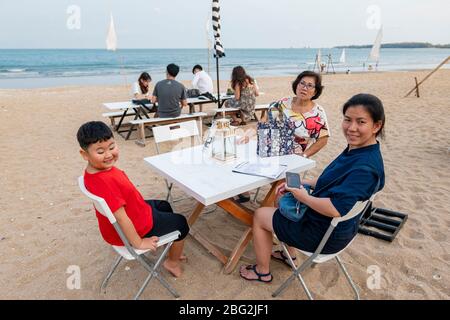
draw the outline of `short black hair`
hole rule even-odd
[[[167,70],[168,74],[174,77],[176,77],[178,74],[180,69],[178,65],[172,63],[167,66]]]
[[[194,73],[195,69],[199,69],[201,72],[203,70],[202,66],[197,64],[197,65],[194,66],[192,70],[192,73]]]
[[[385,114],[383,105],[380,99],[374,95],[362,93],[352,96],[343,106],[343,116],[349,107],[358,106],[363,106],[365,110],[369,113],[374,123],[381,121],[382,124],[380,130],[376,133],[376,137],[380,136],[382,139],[384,136]]]
[[[292,89],[294,93],[295,94],[296,94],[296,90],[298,85],[302,79],[302,78],[307,77],[313,77],[315,80],[315,95],[310,99],[313,100],[317,99],[321,95],[323,88],[322,83],[322,79],[321,75],[315,72],[311,71],[304,71],[298,75],[296,79],[292,84]]]
[[[92,144],[109,140],[109,139],[114,137],[111,129],[104,123],[100,121],[91,121],[82,125],[78,130],[77,135],[77,139],[80,146],[83,150],[87,150],[88,146]]]

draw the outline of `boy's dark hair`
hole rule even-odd
[[[349,107],[359,106],[359,105],[363,106],[365,110],[369,113],[374,123],[381,121],[382,124],[380,130],[376,133],[376,137],[380,136],[382,139],[384,136],[385,114],[383,105],[380,99],[374,95],[361,93],[353,96],[344,104],[343,109],[343,116]]]
[[[102,142],[114,137],[113,133],[109,127],[104,123],[100,121],[91,121],[82,125],[78,130],[77,135],[77,139],[81,148],[86,151],[90,144],[93,144],[98,142]]]
[[[321,95],[323,88],[321,81],[322,81],[321,75],[315,72],[311,71],[303,71],[303,72],[299,74],[294,82],[293,81],[292,88],[292,89],[295,95],[296,94],[296,90],[298,85],[303,78],[308,76],[309,77],[313,77],[315,80],[315,95],[310,99],[313,100],[317,99]]]
[[[203,70],[202,66],[198,64],[194,66],[192,70],[192,73],[194,73],[195,69],[199,69],[201,72]]]
[[[172,63],[167,66],[167,73],[172,76],[175,77],[178,75],[180,69],[178,65]]]

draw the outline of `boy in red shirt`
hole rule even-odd
[[[113,213],[117,221],[131,245],[137,249],[148,249],[155,251],[159,236],[177,230],[181,233],[180,238],[172,245],[167,258],[163,265],[168,271],[176,277],[180,276],[182,272],[180,261],[186,259],[182,254],[185,238],[190,230],[185,217],[179,214],[175,214],[167,201],[151,200],[145,200],[129,179],[124,172],[114,166],[118,159],[119,151],[112,132],[108,126],[102,122],[93,121],[84,124],[78,129],[77,138],[81,148],[80,153],[84,160],[88,162],[84,176],[84,180],[87,190],[104,199]],[[96,210],[100,231],[105,241],[112,245],[123,246],[121,239],[108,219]]]

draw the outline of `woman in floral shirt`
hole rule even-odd
[[[305,71],[297,76],[296,80],[292,83],[292,88],[296,96],[282,99],[281,106],[283,113],[296,123],[295,137],[296,153],[305,157],[309,157],[315,154],[325,146],[330,135],[329,128],[325,111],[323,107],[313,101],[321,95],[323,87],[321,83],[321,76],[315,72],[309,71]]]

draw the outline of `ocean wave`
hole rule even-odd
[[[0,73],[22,73],[26,71],[28,69],[24,68],[12,68],[8,69],[2,69],[1,68]]]

